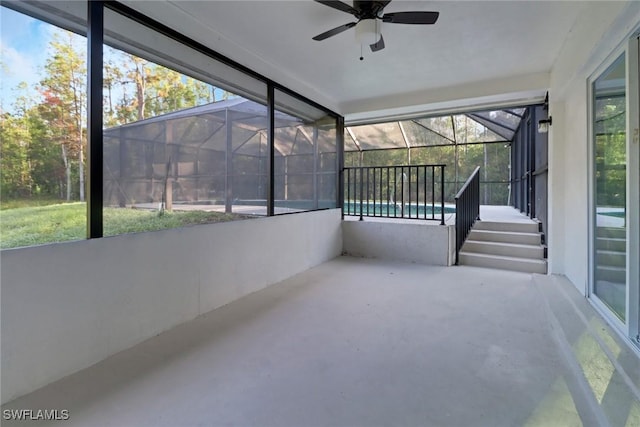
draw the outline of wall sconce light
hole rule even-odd
[[[552,124],[552,118],[550,115],[548,119],[539,120],[538,125],[538,133],[548,133],[549,128]]]

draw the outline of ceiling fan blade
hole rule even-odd
[[[391,23],[404,24],[433,24],[437,21],[439,16],[439,12],[417,11],[412,12],[401,12],[389,13],[385,14],[382,18],[383,22]]]
[[[357,10],[350,6],[340,1],[334,0],[314,0],[319,3],[338,10],[351,14],[355,16],[359,13]]]
[[[370,45],[371,50],[372,52],[376,52],[381,50],[385,48],[385,45],[384,40],[382,34],[380,34],[380,39],[375,43]]]
[[[320,34],[314,37],[313,36],[313,40],[319,41],[324,40],[328,38],[338,34],[346,30],[355,26],[356,26],[356,22],[351,22],[335,28]]]

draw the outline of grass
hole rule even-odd
[[[50,243],[84,239],[86,235],[86,204],[78,202],[52,205],[20,207],[0,210],[0,248],[4,249]],[[105,208],[103,212],[104,236],[111,236],[121,234],[141,232],[183,227],[189,225],[222,222],[250,218],[245,215],[198,211],[164,213],[161,217],[157,212],[134,209],[116,208]]]
[[[31,207],[44,206],[56,204],[61,204],[61,200],[59,198],[45,197],[29,197],[31,198],[16,199],[12,199],[2,198],[0,205],[0,210],[16,209],[17,208]]]

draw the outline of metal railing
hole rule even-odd
[[[456,266],[458,263],[459,253],[475,221],[479,220],[480,194],[480,168],[478,165],[460,190],[455,196],[456,208],[456,217],[455,221],[456,233]]]
[[[343,215],[359,216],[362,221],[364,216],[371,217],[401,218],[427,220],[438,220],[443,226],[445,213],[444,198],[444,164],[431,165],[352,167],[343,168],[344,190],[344,198],[342,210]]]

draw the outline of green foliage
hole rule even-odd
[[[0,158],[0,187],[4,197],[24,196],[29,194],[31,185],[29,174],[28,154],[30,141],[30,137],[24,120],[20,118],[11,116],[5,113],[0,120],[0,148],[2,155]]]
[[[54,34],[49,47],[49,55],[45,63],[45,76],[40,80],[39,90],[42,96],[42,101],[38,106],[38,114],[46,125],[46,132],[40,136],[50,144],[58,147],[58,153],[64,165],[65,189],[65,197],[68,202],[77,195],[80,200],[84,200],[84,154],[86,143],[85,137],[86,119],[86,103],[87,99],[86,86],[86,70],[84,45],[79,46],[79,37],[70,32],[57,30]]]
[[[110,59],[104,65],[105,100],[104,109],[104,123],[109,127],[125,124],[171,112],[204,104],[215,101],[214,96],[214,88],[207,84],[173,70],[138,57],[112,48],[106,48],[107,55]]]
[[[86,42],[84,38],[67,31],[54,29],[39,85],[32,88],[23,83],[17,87],[13,113],[3,112],[0,118],[0,137],[1,163],[0,190],[4,198],[29,197],[57,197],[67,201],[83,199],[86,141],[86,107],[87,97]],[[214,101],[214,88],[207,84],[130,54],[108,48],[104,68],[105,95],[104,122],[107,127],[120,125],[153,116]],[[218,90],[224,99],[230,95],[226,92]]]
[[[32,207],[18,207],[0,211],[0,248],[4,249],[50,243],[84,239],[86,235],[86,203],[71,203]],[[132,209],[104,208],[104,232],[106,236],[182,227],[197,224],[205,224],[251,218],[243,215],[201,211],[183,212],[166,212],[160,217],[157,212]],[[16,201],[14,206],[19,205]]]
[[[595,106],[596,111],[595,132],[595,160],[596,202],[597,206],[625,207],[626,202],[626,195],[625,191],[626,185],[626,108],[624,96],[604,96],[596,99]]]

